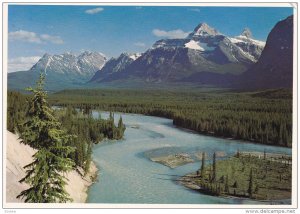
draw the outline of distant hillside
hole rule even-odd
[[[267,90],[255,93],[254,93],[250,96],[255,97],[257,97],[273,99],[292,99],[293,95],[292,97],[293,94],[291,89],[284,89],[280,88],[282,89],[275,89]]]

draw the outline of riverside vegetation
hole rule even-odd
[[[212,164],[205,165],[205,154],[203,152],[201,168],[195,173],[187,175],[181,178],[180,182],[184,185],[190,188],[197,189],[201,192],[212,195],[222,196],[245,197],[258,200],[274,200],[291,199],[291,174],[292,172],[291,157],[284,155],[277,155],[272,156],[271,154],[257,155],[249,153],[242,153],[238,152],[235,156],[228,159],[216,161],[216,156],[214,152]]]
[[[288,147],[292,147],[292,92],[288,89],[277,89],[255,92],[236,92],[221,90],[203,91],[198,89],[191,92],[187,92],[175,90],[166,91],[152,90],[147,91],[121,90],[66,90],[51,95],[50,100],[53,105],[66,106],[70,105],[79,108],[87,107],[91,108],[166,117],[172,119],[175,126],[191,129],[200,133],[214,136],[252,141],[257,143]],[[289,157],[282,155],[283,159],[261,158],[255,155],[245,155],[239,153],[234,157],[217,161],[215,156],[212,165],[203,165],[197,173],[185,176],[180,180],[189,187],[191,182],[201,188],[200,192],[207,194],[218,196],[241,197],[250,198],[256,200],[282,200],[291,198],[291,174],[292,166]],[[201,159],[205,162],[205,158]]]
[[[92,118],[90,113],[87,109],[81,113],[70,107],[66,109],[54,111],[48,104],[47,99],[47,93],[43,90],[44,82],[44,77],[42,74],[35,89],[29,87],[28,91],[33,93],[33,95],[23,95],[17,92],[8,92],[7,125],[8,130],[20,134],[21,142],[30,146],[38,150],[33,156],[33,162],[25,166],[27,175],[19,181],[29,184],[30,188],[23,191],[16,197],[21,198],[25,198],[25,202],[34,203],[52,203],[73,201],[65,190],[66,180],[63,174],[78,166],[84,168],[85,173],[87,173],[91,162],[92,144],[100,141],[104,138],[113,139],[120,139],[124,136],[125,127],[121,117],[117,126],[115,126],[113,114],[111,112],[109,119],[105,120],[100,118],[96,119]]]
[[[121,117],[117,126],[114,123],[114,115],[112,112],[107,120],[100,118],[96,118],[91,117],[91,111],[87,109],[78,112],[75,108],[68,106],[67,108],[57,109],[52,113],[58,119],[64,129],[70,134],[78,136],[71,141],[69,146],[76,147],[75,152],[71,156],[74,161],[75,161],[76,165],[84,168],[86,173],[89,167],[88,166],[91,159],[91,148],[94,143],[98,143],[104,139],[121,139],[123,136],[126,129]],[[8,93],[7,129],[14,133],[22,133],[24,129],[22,122],[29,118],[26,114],[27,104],[27,100],[31,98],[31,96],[22,94],[18,92],[10,91]]]
[[[191,129],[200,133],[214,136],[252,141],[258,143],[288,147],[292,147],[292,93],[290,89],[277,89],[258,92],[233,92],[222,90],[213,90],[189,89],[189,91],[180,90],[124,90],[90,89],[79,89],[75,90],[66,90],[51,94],[49,100],[52,105],[65,106],[70,106],[84,109],[85,108],[98,109],[110,111],[116,111],[128,113],[137,113],[147,115],[164,117],[173,119],[173,124],[180,127]]]

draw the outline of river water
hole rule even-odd
[[[257,204],[261,202],[244,199],[223,198],[205,195],[189,189],[178,184],[175,180],[179,177],[197,170],[200,168],[200,162],[198,161],[172,169],[166,166],[150,161],[145,154],[149,154],[152,150],[158,152],[161,147],[163,152],[176,152],[181,151],[185,152],[200,151],[204,151],[210,155],[216,151],[223,151],[229,156],[235,154],[238,149],[241,151],[258,151],[262,152],[265,150],[269,153],[278,153],[291,154],[291,149],[257,144],[202,135],[175,127],[170,119],[132,114],[121,114],[124,122],[126,126],[125,136],[123,140],[115,141],[108,141],[94,146],[93,151],[93,159],[99,169],[98,181],[89,188],[87,203],[102,203],[159,204]],[[108,114],[102,111],[101,118],[107,118]],[[99,113],[95,111],[92,116],[98,117]],[[120,114],[115,114],[116,123]]]

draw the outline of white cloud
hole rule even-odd
[[[146,45],[146,44],[141,42],[137,42],[133,44],[136,46],[141,47],[145,47]]]
[[[198,13],[202,11],[198,8],[190,8],[189,10],[194,12],[198,12]]]
[[[40,36],[43,41],[48,41],[54,44],[62,44],[65,42],[58,36],[52,36],[47,34],[43,34]]]
[[[30,69],[41,57],[37,56],[31,56],[29,57],[21,57],[13,58],[8,60],[8,72],[25,71]]]
[[[21,30],[17,31],[11,32],[8,33],[8,37],[10,41],[21,41],[25,42],[41,44],[41,43],[45,43],[49,42],[55,44],[62,44],[65,42],[58,36],[53,36],[46,34],[38,35],[37,33],[33,32],[32,32]]]
[[[94,14],[96,14],[102,12],[104,9],[100,7],[92,9],[90,9],[85,11],[85,13],[93,15]]]
[[[18,40],[21,41],[33,43],[41,43],[41,40],[36,33],[32,32],[25,31],[23,30],[18,30],[20,31],[10,32],[9,31],[8,36],[9,40],[14,41]]]
[[[180,29],[168,31],[158,29],[154,29],[152,32],[155,36],[160,37],[165,37],[171,39],[179,38],[183,38],[187,37],[190,32],[184,32],[184,31]]]

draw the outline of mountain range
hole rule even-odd
[[[13,72],[8,74],[8,88],[19,89],[23,89],[29,86],[34,84],[40,72],[44,72],[46,75],[46,88],[49,90],[58,90],[69,87],[76,87],[85,83],[92,78],[96,71],[102,68],[105,63],[106,63],[107,59],[105,55],[101,53],[96,52],[85,51],[78,55],[73,54],[69,52],[57,55],[44,54],[40,59],[30,70],[26,71]]]
[[[268,36],[266,43],[253,38],[250,30],[246,27],[239,36],[229,37],[221,33],[217,30],[204,23],[199,24],[185,39],[163,39],[154,43],[151,48],[140,54],[122,53],[119,57],[108,60],[103,54],[95,52],[84,52],[77,56],[70,53],[66,53],[59,55],[52,55],[46,54],[28,71],[9,73],[8,78],[8,88],[19,88],[30,85],[40,71],[46,72],[47,87],[52,90],[57,90],[70,87],[100,87],[108,83],[125,82],[132,84],[136,82],[151,84],[182,84],[211,85],[219,87],[256,88],[292,87],[293,45],[293,15],[286,19],[277,23]]]
[[[114,58],[107,62],[101,70],[97,71],[91,82],[104,82],[123,79],[140,79],[149,82],[168,82],[189,81],[189,78],[195,75],[210,73],[215,74],[228,74],[237,75],[242,73],[258,60],[264,47],[265,43],[261,41],[255,40],[251,37],[251,33],[249,29],[245,29],[241,35],[233,38],[227,37],[205,23],[201,23],[185,39],[165,39],[155,42],[153,46],[134,60],[132,60],[128,54],[121,54],[118,58]]]

